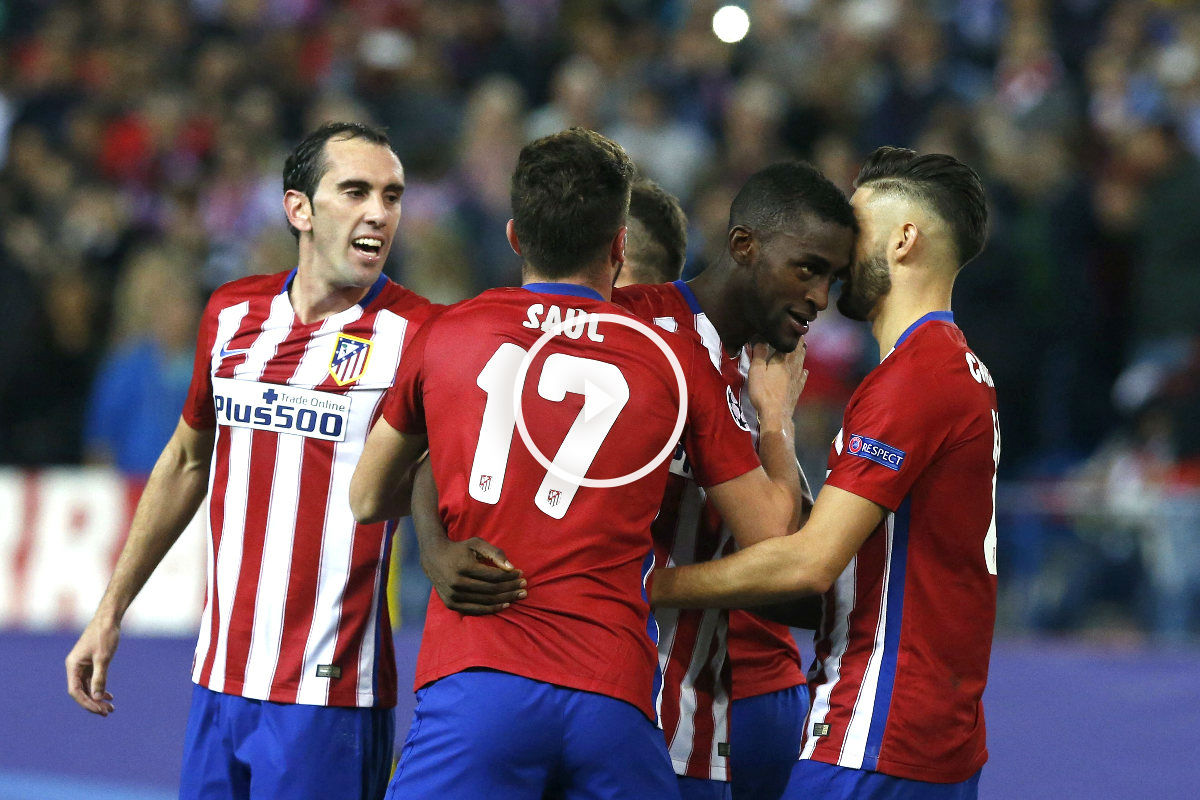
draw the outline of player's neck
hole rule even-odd
[[[343,286],[332,286],[310,274],[307,270],[299,269],[288,290],[293,311],[302,324],[310,325],[346,310],[363,299],[371,287]]]
[[[522,276],[522,285],[533,283],[553,283],[572,284],[589,288],[599,293],[606,302],[611,300],[612,290],[612,282],[611,275],[602,275],[593,270],[584,271],[566,276],[551,277],[540,274],[527,265]]]
[[[686,283],[695,296],[701,310],[713,325],[727,354],[738,353],[754,334],[753,327],[746,323],[736,300],[740,295],[734,283],[733,272],[718,265],[707,269]]]
[[[891,351],[902,334],[915,322],[931,312],[950,311],[953,279],[928,281],[917,283],[894,283],[892,288],[877,306],[878,312],[871,321],[872,333],[877,342],[881,360]]]

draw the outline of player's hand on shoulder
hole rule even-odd
[[[84,631],[66,658],[67,688],[70,695],[82,707],[88,711],[105,717],[114,710],[113,695],[105,689],[107,670],[119,643],[119,627],[93,618]]]
[[[747,384],[751,402],[758,411],[760,422],[766,423],[768,418],[776,414],[781,414],[790,419],[806,383],[808,372],[804,367],[806,344],[802,337],[797,347],[790,353],[780,353],[764,343],[753,344]]]
[[[480,538],[474,537],[462,542],[445,540],[443,544],[423,553],[422,566],[442,601],[448,609],[466,615],[485,615],[499,612],[526,596],[524,574],[510,563],[502,550]]]

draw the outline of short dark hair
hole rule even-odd
[[[532,141],[521,149],[511,183],[511,199],[515,231],[525,259],[541,274],[551,278],[568,276],[600,257],[608,244],[625,223],[634,171],[632,163],[621,146],[594,131],[575,127]]]
[[[875,150],[863,165],[854,186],[898,192],[929,208],[949,225],[960,268],[978,255],[986,242],[988,216],[984,190],[980,177],[973,169],[952,156],[944,154],[919,155],[911,149],[885,146]]]
[[[681,277],[686,258],[687,218],[677,198],[649,178],[641,178],[633,182],[629,210],[630,230],[626,245],[627,269],[633,264],[636,283],[666,283]]]
[[[799,160],[773,164],[753,174],[737,193],[730,207],[729,227],[742,226],[765,232],[775,232],[794,224],[802,215],[811,214],[822,220],[846,227],[857,232],[857,225],[852,208],[844,192],[811,164]]]
[[[317,187],[328,168],[328,162],[324,149],[326,142],[334,139],[347,140],[362,138],[376,144],[386,146],[394,152],[386,132],[381,128],[358,122],[333,121],[325,123],[305,136],[287,156],[283,170],[283,191],[295,190],[302,192],[312,201]],[[298,238],[300,232],[289,223],[289,230]]]

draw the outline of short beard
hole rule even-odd
[[[844,282],[837,303],[837,307],[840,313],[850,319],[861,321],[867,321],[881,298],[891,290],[891,280],[886,258],[881,255],[863,259],[856,272],[852,269],[852,279]]]

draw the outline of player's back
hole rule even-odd
[[[529,597],[494,616],[465,618],[431,602],[417,677],[418,686],[469,667],[486,667],[625,699],[653,717],[652,683],[656,664],[655,633],[643,584],[653,563],[650,526],[659,508],[667,476],[666,461],[636,480],[627,479],[676,445],[680,386],[668,358],[644,333],[596,314],[635,318],[581,287],[553,284],[493,290],[450,309],[430,323],[423,347],[420,388],[442,516],[452,539],[481,535],[499,547],[527,574]],[[710,396],[717,377],[698,342],[660,333],[677,358],[687,382],[698,374]],[[704,476],[713,484],[737,476],[757,465],[748,440],[735,442],[727,441],[734,456]],[[693,434],[714,417],[712,403],[689,403]],[[522,383],[520,415],[541,460],[523,442],[513,398],[516,383]],[[616,485],[580,487],[573,475]],[[709,451],[723,446],[708,424]]]

